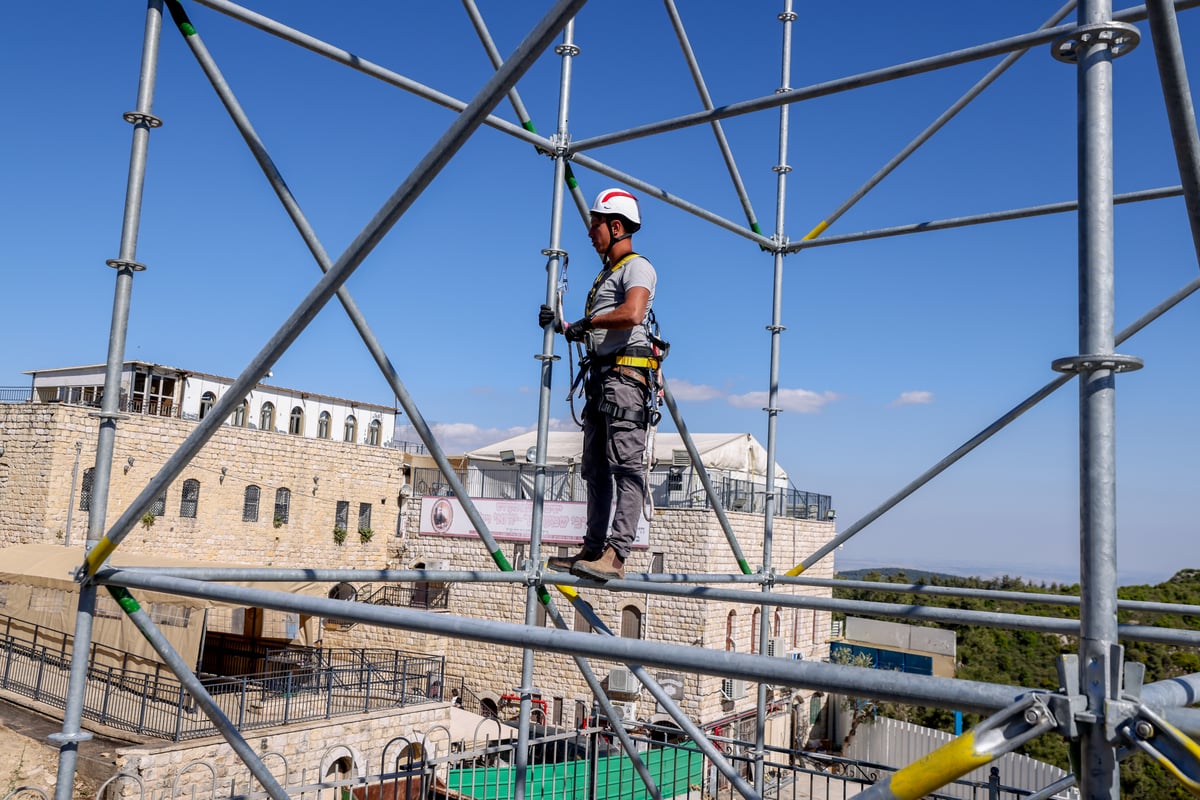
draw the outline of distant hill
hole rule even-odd
[[[899,567],[875,567],[842,571],[838,572],[835,577],[847,580],[877,580],[900,583],[906,582],[939,584],[967,580],[973,576],[965,576],[939,572],[928,571]]]
[[[960,625],[937,625],[957,633],[957,678],[1056,691],[1059,685],[1055,665],[1060,654],[1078,652],[1077,638],[1046,633]],[[834,588],[834,598],[1078,619],[1078,608],[1018,600],[999,600],[983,596],[939,597],[894,592],[882,587],[871,589]],[[854,580],[869,579],[894,583],[925,582],[976,589],[1038,592],[1079,596],[1079,585],[1034,585],[1010,576],[990,579],[970,578],[898,568],[877,568],[839,572],[839,577]],[[1122,797],[1160,800],[1186,800],[1190,796],[1181,783],[1148,757],[1138,753],[1121,764]],[[1200,672],[1200,652],[1193,648],[1154,643],[1125,641],[1125,660],[1145,664],[1147,682]],[[1117,590],[1121,599],[1200,606],[1200,569],[1183,568],[1163,583],[1123,586]],[[953,730],[953,714],[945,709],[880,704],[883,714],[944,730]],[[1052,732],[1028,742],[1019,751],[1036,758],[1068,769],[1066,741]],[[1119,611],[1117,621],[1187,630],[1195,627],[1198,615]],[[968,727],[980,722],[979,714],[964,714]],[[899,619],[911,625],[929,625],[923,621]]]

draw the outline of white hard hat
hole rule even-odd
[[[598,194],[591,209],[591,212],[604,215],[618,215],[624,217],[636,226],[641,224],[639,207],[637,199],[631,194],[621,188],[608,188]]]

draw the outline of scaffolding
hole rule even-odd
[[[81,567],[74,653],[87,653],[98,588],[109,592],[203,709],[271,798],[288,795],[140,606],[133,593],[149,589],[522,648],[523,653],[515,797],[524,798],[533,687],[533,655],[537,650],[571,655],[607,718],[620,720],[587,659],[620,659],[742,797],[763,797],[766,683],[987,713],[985,721],[933,754],[892,774],[862,794],[862,798],[918,798],[1040,735],[1061,735],[1080,747],[1075,777],[1086,800],[1118,797],[1119,759],[1131,749],[1143,750],[1200,795],[1200,720],[1191,708],[1200,690],[1200,674],[1146,683],[1143,666],[1125,661],[1120,641],[1140,639],[1198,646],[1195,631],[1117,625],[1114,424],[1115,375],[1141,367],[1141,360],[1114,349],[1200,287],[1195,278],[1122,331],[1113,332],[1113,204],[1183,195],[1198,257],[1200,253],[1200,148],[1175,13],[1198,0],[1155,0],[1114,13],[1108,0],[1069,1],[1035,31],[805,87],[791,86],[791,51],[797,12],[783,0],[780,86],[770,95],[715,107],[674,0],[664,2],[704,110],[623,130],[573,140],[568,125],[574,58],[574,17],[586,0],[556,0],[508,58],[502,58],[474,1],[463,3],[496,72],[466,103],[226,0],[194,0],[198,4],[457,112],[453,122],[339,257],[325,250],[179,0],[148,0],[137,105],[125,118],[134,128],[120,251],[108,264],[117,272],[93,489],[94,498],[108,497],[133,278],[144,267],[136,258],[149,137],[162,123],[152,112],[162,26],[172,21],[223,104],[323,275],[129,507],[108,525],[103,501],[90,504],[85,562]],[[542,342],[530,559],[518,569],[507,561],[380,343],[344,284],[481,125],[494,128],[554,159],[545,302],[555,302],[566,263],[561,234],[568,193],[584,221],[589,212],[572,165],[594,171],[756,244],[773,264],[763,552],[759,571],[751,570],[709,481],[704,485],[740,572],[728,575],[633,576],[604,585],[542,571],[540,543],[556,341],[548,327]],[[782,319],[784,258],[813,247],[1071,211],[1078,212],[1079,353],[1053,362],[1059,375],[797,565],[781,569],[772,559]],[[230,580],[291,581],[296,569],[109,569],[104,563],[156,499],[321,310],[335,295],[463,508],[498,570],[489,576],[447,571],[303,570],[304,579],[323,581],[511,581],[526,585],[525,626],[229,585]],[[775,586],[813,582],[802,573],[1074,377],[1079,385],[1080,621],[803,598],[772,593]],[[758,652],[767,652],[770,607],[791,605],[1040,630],[1079,636],[1079,653],[1060,659],[1060,692],[761,657],[615,637],[584,599],[592,591],[632,591],[699,597],[697,583],[734,585],[702,594],[761,607]],[[1078,73],[1078,200],[831,237],[825,231],[1031,48],[1045,48]],[[794,103],[1002,55],[981,80],[799,241],[788,239],[785,222],[790,108]],[[1113,191],[1112,74],[1117,60],[1139,44],[1141,20],[1148,21],[1180,176],[1180,185],[1119,195]],[[710,126],[747,220],[736,223],[586,154],[597,148],[703,124]],[[755,740],[749,779],[741,774],[648,672],[648,665],[759,682]],[[774,231],[762,231],[721,123],[737,116],[774,110],[778,113]],[[553,135],[539,135],[515,87],[556,38],[553,53],[561,58],[557,119]],[[86,658],[73,658],[62,731],[53,737],[60,749],[56,799],[69,799],[76,765],[87,670]],[[558,611],[552,590],[584,616],[594,632],[571,632]],[[663,400],[687,442],[687,429],[668,382]],[[633,763],[651,796],[661,797],[646,766],[636,756]],[[492,113],[507,97],[517,117],[517,125]],[[537,606],[543,606],[558,629],[536,627]],[[637,752],[621,725],[614,732],[630,755]],[[933,587],[906,587],[914,593],[950,592]],[[688,445],[693,465],[703,473],[695,447]]]

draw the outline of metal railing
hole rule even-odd
[[[491,499],[531,499],[534,473],[532,466],[519,465],[513,468],[475,468],[456,472],[471,498]],[[649,472],[649,488],[655,508],[710,508],[709,500],[693,467],[662,465]],[[832,521],[834,513],[831,496],[797,489],[793,486],[775,488],[775,516],[824,521]],[[749,513],[765,513],[767,495],[764,483],[715,475],[713,481],[721,506],[727,511],[743,511]],[[586,487],[576,468],[547,467],[545,498],[558,501],[585,501]],[[448,496],[452,490],[436,468],[413,469],[412,483],[418,496]]]
[[[0,386],[0,403],[25,403],[32,402],[33,392],[30,387],[22,387]]]
[[[218,701],[227,717],[243,731],[394,708],[440,700],[445,667],[443,658],[386,650],[286,648],[266,652],[264,672],[241,676],[201,678],[206,690]],[[118,665],[102,666],[91,659],[82,713],[85,719],[137,735],[178,741],[220,734],[218,729],[198,709],[174,675],[133,670]],[[65,708],[70,662],[57,641],[54,645],[36,644],[12,635],[0,636],[0,688],[58,708]]]

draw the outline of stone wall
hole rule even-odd
[[[349,778],[380,774],[385,755],[392,768],[408,743],[426,741],[432,753],[443,755],[449,750],[444,737],[449,720],[449,704],[431,703],[416,708],[334,719],[322,722],[245,733],[247,742],[282,786],[295,786],[331,778],[330,767],[343,758],[349,769],[340,776]],[[250,772],[223,737],[211,737],[204,740],[158,745],[124,747],[116,750],[117,773],[138,778],[145,789],[144,797],[198,797],[223,796],[247,791]],[[121,777],[111,783],[118,797],[140,798],[136,781]]]
[[[139,523],[120,547],[124,550],[202,561],[232,561],[254,566],[306,566],[373,568],[444,564],[450,569],[495,570],[494,564],[480,540],[420,534],[419,499],[399,500],[406,455],[396,450],[222,426],[168,490],[165,511],[148,529]],[[80,486],[70,492],[76,442],[80,443],[79,480],[94,463],[97,421],[85,408],[62,405],[0,405],[0,539],[0,544],[65,541],[67,507],[73,506],[72,545],[83,546],[87,514],[78,510]],[[623,609],[637,609],[644,639],[750,653],[756,605],[588,591],[584,595],[614,633],[621,634]],[[445,656],[449,676],[461,676],[473,692],[494,702],[521,684],[521,651],[515,648],[459,642],[446,637],[358,625],[345,632],[326,631],[324,645],[392,648]],[[659,509],[651,522],[650,547],[633,552],[627,570],[647,573],[655,554],[661,554],[664,573],[736,573],[737,563],[715,516],[703,510]],[[195,422],[157,417],[137,417],[119,422],[106,520],[110,526],[194,427]],[[541,653],[535,655],[533,688],[547,701],[553,722],[557,705],[564,724],[574,724],[576,701],[590,707],[591,697],[571,657]],[[525,617],[525,587],[520,584],[458,584],[450,588],[450,613],[523,624]],[[830,622],[828,611],[781,609],[772,614],[772,635],[780,636],[786,649],[810,660],[826,656]],[[692,719],[710,721],[749,711],[756,703],[755,685],[748,685],[744,698],[725,700],[720,677],[685,675],[681,706]],[[775,571],[786,571],[835,535],[833,523],[777,517],[771,542]],[[743,554],[752,565],[762,560],[763,516],[730,511],[729,516]],[[195,520],[180,517],[181,486],[190,477],[200,481],[199,509]],[[350,502],[350,530],[343,545],[333,542],[335,508],[338,500]],[[249,483],[262,488],[258,522],[242,521],[244,493]],[[274,495],[281,486],[291,489],[290,519],[286,525],[273,525]],[[366,543],[357,536],[358,504],[371,503],[374,536]],[[644,691],[637,711],[640,719],[664,719]],[[519,569],[518,546],[527,555],[528,545],[501,541],[503,552]],[[826,559],[805,572],[813,577],[832,577],[832,559]],[[570,627],[576,626],[575,611],[559,596],[555,601]],[[824,589],[776,586],[776,591],[829,595]],[[591,665],[602,680],[614,664],[599,661]]]
[[[396,450],[223,426],[167,489],[164,514],[148,528],[138,523],[120,547],[129,551],[205,561],[233,561],[252,566],[315,564],[332,567],[379,568],[387,563],[397,535],[404,454]],[[0,546],[25,542],[65,542],[68,510],[72,509],[71,544],[81,546],[86,537],[88,513],[79,509],[85,470],[95,465],[98,422],[86,408],[53,404],[0,404],[0,441],[6,448],[0,463]],[[105,532],[196,426],[186,420],[147,416],[120,421],[115,442]],[[200,482],[198,510],[195,519],[180,517],[182,484],[189,478]],[[334,542],[333,532],[337,501],[349,502],[349,534],[341,546]],[[258,521],[242,521],[246,486],[260,487]],[[276,492],[282,487],[291,490],[288,523],[275,526]],[[372,538],[364,543],[358,534],[359,504],[370,504]],[[78,474],[73,493],[71,478],[77,441],[80,445]]]
[[[631,606],[641,613],[643,639],[749,653],[757,636],[755,606],[682,598],[586,591],[584,597],[616,636],[622,632],[622,610]],[[448,680],[463,677],[469,690],[493,702],[521,685],[521,650],[482,642],[463,647],[444,637],[357,626],[347,632],[326,634],[326,645],[378,646],[417,650],[445,656]],[[651,524],[650,547],[632,552],[627,565],[627,572],[649,572],[654,555],[661,553],[665,573],[736,573],[736,560],[714,514],[701,510],[658,509]],[[570,656],[536,652],[534,659],[534,691],[546,701],[550,722],[555,722],[557,706],[563,725],[579,724],[574,712],[578,701],[591,710],[591,693]],[[405,552],[408,564],[445,562],[450,570],[492,570],[494,566],[481,540],[418,534],[417,509],[406,523]],[[450,612],[515,623],[525,622],[526,594],[524,584],[461,584],[450,587]],[[694,720],[712,721],[745,713],[756,706],[757,686],[748,682],[743,698],[725,700],[720,677],[679,674],[669,670],[650,670],[656,677],[680,677],[684,684],[681,708]],[[778,609],[778,620],[772,613],[772,633],[783,638],[786,654],[812,660],[827,657],[830,628],[830,612],[803,609]],[[834,536],[832,523],[783,518],[774,520],[772,553],[777,573],[786,571]],[[730,512],[728,516],[743,554],[752,565],[762,560],[763,516],[755,514]],[[638,717],[643,720],[666,721],[665,713],[645,691],[638,700]],[[569,628],[577,630],[576,612],[560,594],[551,593]],[[500,541],[501,549],[518,570],[517,549],[528,555],[528,545]],[[813,596],[829,596],[828,590],[808,587],[776,587],[776,591]],[[830,559],[806,570],[807,577],[832,578]],[[591,667],[602,682],[617,663],[592,659]],[[726,644],[730,613],[734,611],[732,642]],[[795,695],[807,701],[810,692]],[[771,692],[773,698],[787,692]]]

